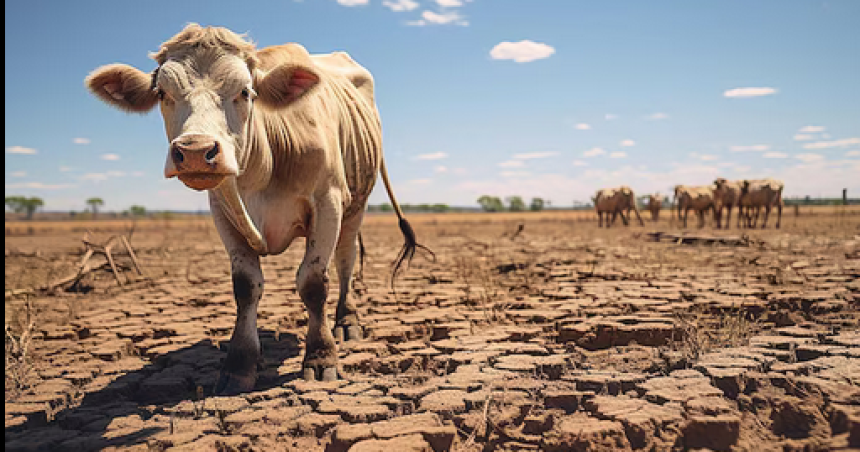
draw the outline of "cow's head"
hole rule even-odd
[[[714,182],[714,184],[718,190],[722,189],[726,184],[727,182],[728,181],[724,178],[717,178]]]
[[[177,177],[187,186],[196,190],[214,189],[232,177],[240,176],[256,157],[252,155],[254,102],[258,102],[272,110],[287,107],[310,91],[320,80],[306,51],[294,61],[283,61],[266,71],[259,69],[259,60],[254,46],[230,30],[191,24],[164,44],[153,56],[159,66],[150,74],[131,66],[116,64],[101,67],[87,77],[86,86],[102,100],[125,111],[146,113],[159,104],[169,144],[164,173],[166,178]]]

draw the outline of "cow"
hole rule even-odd
[[[256,325],[258,303],[265,289],[260,257],[283,253],[297,237],[305,237],[304,255],[296,275],[297,291],[308,313],[308,326],[302,370],[304,380],[337,380],[337,340],[360,340],[362,333],[356,306],[348,296],[356,255],[357,238],[369,196],[380,173],[406,241],[393,266],[393,277],[421,246],[394,197],[382,153],[381,121],[374,99],[373,75],[344,52],[312,55],[300,44],[291,43],[258,49],[244,36],[222,27],[203,27],[192,22],[151,55],[158,67],[149,74],[126,64],[110,64],[96,69],[84,81],[89,90],[106,103],[128,112],[143,113],[159,106],[169,142],[164,177],[176,177],[190,189],[207,191],[213,220],[231,262],[232,286],[238,311],[228,353],[214,389],[216,394],[237,394],[253,389],[256,379],[256,365],[262,354]],[[339,292],[334,327],[330,328],[325,311],[329,283],[327,272],[332,259],[338,272]]]
[[[725,207],[727,214],[725,225],[726,229],[730,229],[731,215],[732,210],[736,205],[738,209],[737,220],[737,227],[740,228],[742,224],[743,213],[743,209],[740,203],[741,187],[743,181],[729,181],[724,178],[717,178],[714,183],[715,187],[714,194],[716,201],[716,214],[718,218],[722,219],[723,210]]]
[[[630,187],[624,186],[616,188],[599,189],[593,199],[599,222],[598,226],[602,228],[604,221],[604,214],[606,217],[606,228],[610,227],[614,222],[619,213],[625,226],[629,224],[627,217],[631,210],[634,211],[640,224],[644,226],[644,223],[639,213],[634,192]],[[612,215],[611,220],[609,216],[610,212]],[[627,211],[627,216],[623,212]]]
[[[719,229],[720,225],[720,220],[717,216],[715,198],[714,194],[715,186],[711,185],[707,186],[693,186],[677,185],[674,190],[677,207],[678,219],[681,220],[681,212],[684,211],[683,220],[683,227],[686,228],[688,223],[688,214],[691,209],[695,211],[699,217],[699,228],[704,227],[705,223],[704,215],[707,210],[711,210]]]
[[[775,207],[778,213],[775,228],[780,228],[783,205],[782,192],[784,188],[783,182],[773,179],[750,180],[743,180],[741,184],[740,201],[741,206],[745,207],[747,211],[746,217],[748,226],[755,229],[761,209],[764,208],[765,212],[762,225],[762,229],[766,228],[771,209]],[[754,209],[755,217],[751,216]]]
[[[659,219],[659,214],[662,207],[662,199],[659,194],[649,194],[648,197],[648,203],[647,207],[651,214],[652,222],[657,222]]]

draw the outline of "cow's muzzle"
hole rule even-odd
[[[227,176],[233,173],[228,169],[221,147],[217,141],[205,135],[184,135],[172,141],[170,148],[169,164],[165,172],[166,178],[177,177],[188,187],[197,190],[207,190],[215,188],[221,184]]]

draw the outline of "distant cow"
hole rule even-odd
[[[662,207],[662,199],[659,194],[649,194],[648,197],[648,203],[647,207],[651,214],[652,221],[656,223],[659,219],[659,214]]]
[[[623,186],[616,188],[599,189],[593,199],[599,222],[599,227],[603,226],[605,218],[607,228],[613,224],[617,216],[620,215],[625,226],[629,224],[628,220],[624,213],[626,211],[628,216],[631,209],[636,215],[640,225],[645,225],[639,213],[634,192],[628,186]],[[609,214],[613,214],[610,220]]]
[[[732,209],[736,206],[738,208],[737,223],[737,228],[742,226],[743,210],[740,202],[742,181],[729,181],[723,178],[717,178],[714,183],[715,187],[714,194],[716,201],[716,214],[722,220],[723,209],[725,209],[727,214],[725,226],[728,230],[730,227]]]
[[[773,179],[763,179],[759,180],[743,180],[741,186],[740,203],[747,209],[747,213],[746,217],[748,226],[754,228],[756,226],[761,209],[764,207],[765,211],[762,228],[766,228],[771,209],[775,207],[778,213],[775,227],[780,228],[783,205],[782,193],[784,185],[781,181]],[[753,211],[755,211],[755,217],[751,216]]]
[[[717,216],[714,192],[716,186],[691,186],[679,185],[675,187],[675,199],[677,206],[678,219],[681,220],[681,212],[684,211],[683,220],[683,227],[687,227],[689,210],[694,210],[699,217],[699,228],[704,227],[705,223],[704,215],[707,210],[711,210],[719,229],[720,222]]]
[[[175,177],[194,190],[207,190],[214,222],[231,261],[233,286],[238,312],[230,346],[215,388],[218,394],[246,392],[255,386],[257,362],[261,354],[256,322],[264,281],[259,257],[283,253],[297,237],[306,237],[306,252],[297,273],[297,291],[309,314],[303,369],[304,379],[332,380],[337,378],[336,337],[345,340],[358,339],[362,334],[355,305],[348,297],[356,254],[357,237],[369,196],[380,172],[406,241],[394,267],[395,274],[403,261],[412,257],[417,246],[414,234],[394,198],[383,159],[381,125],[374,98],[373,76],[343,52],[312,56],[299,44],[287,44],[259,49],[228,29],[191,24],[169,40],[153,55],[158,67],[149,74],[124,64],[102,66],[87,77],[86,86],[102,100],[125,111],[143,113],[160,106],[169,144],[164,176]],[[328,267],[333,258],[336,265],[340,289],[333,333],[325,312],[328,289]]]

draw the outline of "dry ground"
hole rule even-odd
[[[129,227],[126,222],[6,224],[6,450],[389,450],[833,450],[860,446],[860,214],[804,208],[798,218],[787,208],[782,230],[686,230],[692,234],[741,238],[732,244],[654,240],[650,232],[681,232],[668,221],[598,230],[593,213],[410,215],[421,241],[437,253],[435,262],[420,254],[392,291],[388,274],[401,240],[392,216],[369,216],[362,231],[368,254],[361,280],[354,285],[368,339],[341,347],[342,380],[334,383],[308,383],[297,379],[307,320],[293,282],[303,243],[281,256],[265,258],[266,291],[258,313],[264,353],[257,390],[239,397],[212,397],[210,393],[235,320],[229,262],[209,221],[137,221],[131,240],[145,275],[135,275],[128,254],[116,251],[122,287],[101,260],[71,289],[40,290],[76,272],[84,251],[81,238],[88,228],[97,243]]]

